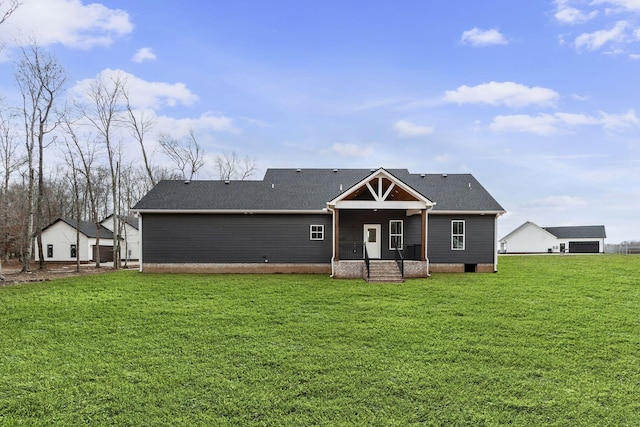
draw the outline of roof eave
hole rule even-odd
[[[467,215],[465,214],[472,215],[495,215],[499,216],[505,214],[507,210],[430,210],[428,215]]]
[[[139,214],[151,213],[154,214],[330,214],[325,207],[324,209],[306,210],[295,209],[289,210],[282,209],[276,210],[250,209],[132,209],[132,212]]]

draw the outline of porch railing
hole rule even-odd
[[[395,260],[400,270],[402,278],[404,279],[404,258],[401,251],[397,248],[395,250]]]
[[[368,281],[370,278],[370,260],[366,246],[366,245],[367,244],[363,245],[364,254],[364,258],[365,262],[367,279]]]
[[[422,245],[420,244],[415,244],[411,245],[407,245],[404,249],[403,254],[404,259],[409,260],[418,261],[422,260]]]
[[[339,259],[344,260],[363,260],[365,255],[364,252],[364,248],[365,244],[363,242],[353,241],[346,242],[340,242],[339,247]],[[412,245],[406,245],[401,252],[404,260],[420,261],[422,258],[422,244],[414,244]]]
[[[362,260],[364,257],[364,242],[357,242],[341,242],[339,245],[339,256],[341,260]]]

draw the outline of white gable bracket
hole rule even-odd
[[[380,199],[374,190],[371,186],[369,182],[366,182],[366,186],[370,192],[373,197],[375,201],[380,201]]]
[[[395,186],[395,182],[394,184],[393,181],[387,190],[382,198],[382,200],[387,200],[388,197],[391,192]],[[381,189],[381,186],[380,187]]]

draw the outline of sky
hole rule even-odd
[[[17,45],[27,39],[54,53],[69,75],[68,90],[72,94],[96,76],[117,73],[126,76],[135,107],[155,117],[154,130],[182,138],[192,129],[208,155],[206,168],[199,172],[198,179],[215,179],[213,157],[221,152],[255,159],[259,172],[252,178],[261,179],[266,168],[405,168],[414,173],[472,173],[508,212],[498,220],[500,238],[528,220],[540,226],[605,225],[609,243],[640,239],[640,0],[550,0],[524,1],[324,0],[318,3],[295,0],[173,1],[153,0],[24,0],[22,5],[0,28],[0,94],[8,104],[18,98],[13,76]],[[148,142],[155,159],[161,159],[156,140]],[[126,154],[135,162],[139,152],[133,144]]]

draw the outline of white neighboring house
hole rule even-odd
[[[42,234],[43,253],[46,261],[55,262],[75,262],[77,253],[81,262],[86,262],[95,261],[96,239],[99,231],[100,235],[100,250],[99,250],[101,262],[108,262],[113,260],[113,235],[111,231],[102,226],[98,227],[93,223],[85,221],[78,221],[74,219],[63,218],[59,218],[43,229]],[[77,247],[76,228],[80,231],[79,247]],[[35,258],[39,262],[39,252],[36,245]]]
[[[526,222],[499,240],[501,253],[604,253],[606,233],[604,225],[582,226],[541,227],[531,222]]]
[[[122,240],[121,247],[121,257],[123,261],[128,260],[139,260],[140,236],[138,228],[138,219],[134,217],[121,217],[120,222],[123,227],[121,228],[120,239]],[[101,221],[102,226],[108,229],[112,232],[114,231],[114,227],[113,214]]]

